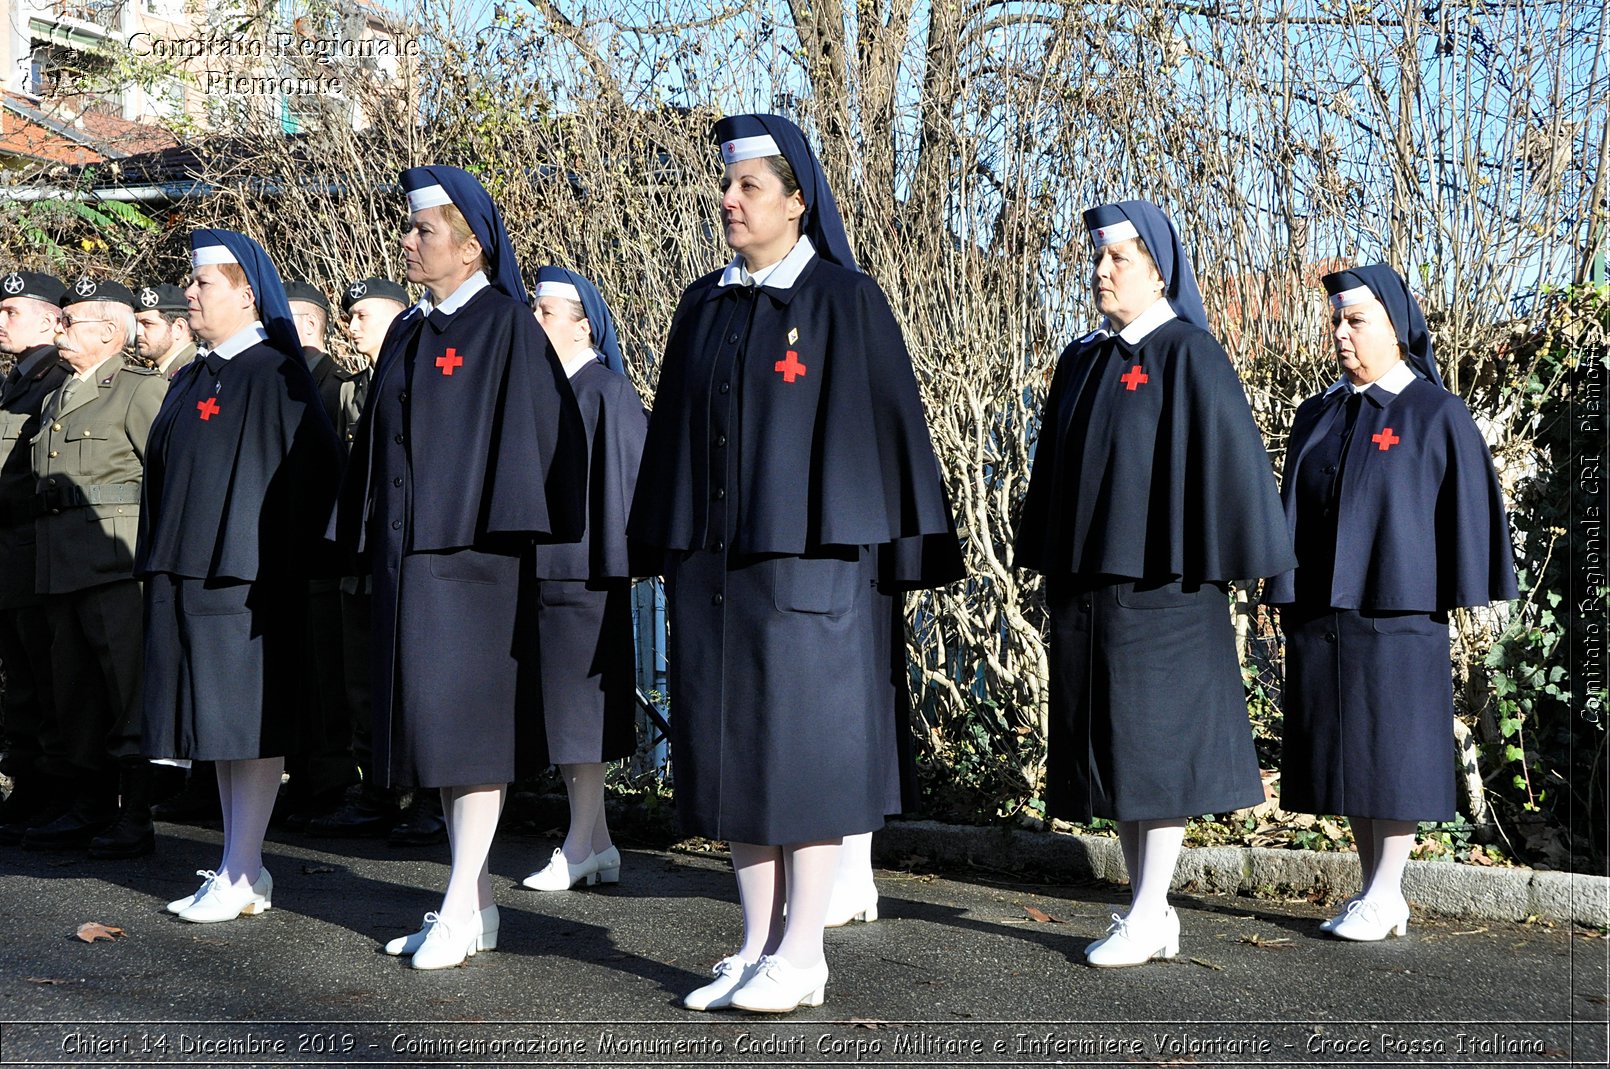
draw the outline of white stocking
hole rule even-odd
[[[1168,908],[1167,897],[1182,846],[1187,820],[1182,818],[1135,822],[1138,845],[1138,869],[1131,872],[1132,902],[1128,916],[1142,922],[1160,920]]]
[[[1395,905],[1403,901],[1401,884],[1407,861],[1415,841],[1416,821],[1371,820],[1372,828],[1374,870],[1367,875],[1363,894],[1366,900],[1384,905]]]
[[[605,815],[604,798],[605,766],[602,762],[560,765],[569,803],[570,824],[562,849],[566,860],[572,865],[584,863],[590,855],[603,852],[611,846]]]
[[[874,883],[872,864],[873,832],[844,836],[839,866],[836,875],[835,892],[847,892],[851,894]]]
[[[797,968],[811,968],[823,959],[823,931],[833,888],[841,863],[842,839],[834,839],[785,846],[782,851],[788,907],[787,925],[776,953]]]
[[[467,921],[480,910],[493,905],[493,897],[488,863],[490,851],[506,794],[507,784],[456,787],[444,790],[444,813],[449,831],[452,860],[448,885],[439,913],[447,922]]]
[[[221,879],[240,888],[249,888],[259,876],[262,866],[262,847],[279,788],[284,768],[284,757],[216,762],[224,818],[224,859],[218,871]]]
[[[784,926],[782,914],[785,895],[783,853],[780,847],[732,842],[730,846],[734,869],[738,884],[743,919],[744,939],[736,955],[747,962],[757,961],[762,956],[774,953],[782,938]]]

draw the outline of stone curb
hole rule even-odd
[[[1405,876],[1405,894],[1417,908],[1440,915],[1477,920],[1522,921],[1535,917],[1593,927],[1610,927],[1610,878],[1580,874],[1411,860]],[[948,866],[972,866],[1013,874],[1028,872],[1117,883],[1128,881],[1117,839],[1055,832],[950,825],[929,821],[892,821],[874,838],[875,855],[893,863],[917,855]],[[1258,847],[1219,846],[1184,849],[1172,884],[1175,891],[1274,897],[1303,897],[1319,890],[1336,902],[1360,889],[1356,855]]]

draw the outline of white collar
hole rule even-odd
[[[224,360],[230,359],[254,345],[267,341],[269,336],[261,321],[254,321],[211,349],[208,354]]]
[[[418,306],[424,315],[428,315],[435,311],[447,315],[452,315],[466,304],[483,289],[488,288],[490,284],[484,272],[479,270],[461,284],[445,299],[439,304],[433,304],[428,290],[421,296]]]
[[[1136,345],[1152,332],[1169,321],[1178,317],[1165,297],[1159,297],[1155,302],[1121,330],[1117,332],[1119,338],[1131,345]],[[1104,323],[1104,329],[1111,333],[1110,324]]]
[[[745,266],[741,256],[737,256],[725,267],[718,286],[742,285],[765,286],[776,289],[789,289],[796,283],[803,270],[815,255],[814,248],[808,237],[802,235],[783,259],[756,272],[749,272]]]
[[[1392,395],[1398,395],[1417,377],[1407,362],[1400,360],[1371,383],[1361,387],[1354,387],[1345,377],[1339,380],[1326,390],[1324,396],[1329,396],[1337,390],[1345,387],[1356,393],[1362,393],[1373,385]]]
[[[84,372],[75,372],[73,377],[80,382],[88,382],[94,380],[101,370],[112,361],[119,358],[115,355],[108,357],[98,364]]]
[[[590,348],[585,351],[570,358],[560,357],[561,363],[568,378],[572,378],[582,370],[591,364],[599,361],[601,355],[594,349]]]

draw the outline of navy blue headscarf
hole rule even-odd
[[[434,165],[409,168],[401,173],[400,180],[405,192],[410,193],[438,185],[464,217],[486,253],[491,265],[491,284],[506,295],[524,304],[529,304],[516,257],[498,208],[478,179],[468,172],[457,167]]]
[[[288,354],[297,355],[302,354],[302,346],[289,307],[280,275],[264,249],[257,242],[243,234],[228,230],[204,228],[193,230],[191,237],[192,262],[198,253],[206,257],[205,249],[223,247],[242,269],[253,291],[259,316],[274,347]]]
[[[1165,284],[1164,294],[1177,316],[1205,330],[1209,329],[1206,314],[1193,272],[1183,245],[1169,217],[1157,206],[1145,200],[1125,200],[1088,209],[1083,214],[1084,224],[1093,237],[1103,228],[1126,221],[1132,225],[1144,243]]]
[[[858,270],[834,197],[820,164],[801,130],[791,121],[781,116],[769,114],[743,114],[722,118],[713,128],[712,139],[719,144],[725,145],[738,139],[768,135],[773,139],[795,174],[807,211],[801,222],[801,233],[810,239],[817,254],[832,262],[853,270]]]
[[[612,370],[624,374],[624,365],[613,320],[601,295],[592,283],[580,275],[565,268],[550,265],[542,267],[537,274],[538,290],[544,282],[567,283],[575,288],[592,332],[593,347],[601,354],[604,363]]]
[[[1387,264],[1371,264],[1328,274],[1321,279],[1328,294],[1332,296],[1359,287],[1366,287],[1384,307],[1395,329],[1401,351],[1413,372],[1435,385],[1445,388],[1432,353],[1431,336],[1421,308],[1402,277]]]

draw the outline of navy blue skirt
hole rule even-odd
[[[716,550],[673,555],[666,569],[669,621],[670,724],[677,811],[685,833],[751,844],[785,845],[874,831],[902,807],[895,703],[904,670],[904,648],[895,651],[890,620],[897,602],[875,588],[875,555],[862,548],[843,557],[743,557]]]
[[[1214,585],[1187,590],[1178,583],[1156,585],[1063,575],[1048,577],[1046,589],[1051,621],[1047,812],[1078,823],[1098,817],[1125,821],[1167,819],[1227,812],[1261,803],[1264,795],[1253,743],[1226,592]]]
[[[1446,614],[1357,612],[1349,610],[1285,608],[1280,615],[1287,645],[1280,805],[1289,811],[1408,821],[1442,821],[1454,819],[1456,774],[1449,636]]]
[[[557,765],[607,762],[631,756],[635,749],[635,654],[629,582],[619,581],[592,588],[584,581],[544,579],[539,581],[537,619],[540,644],[541,702],[539,712],[541,730],[532,732],[540,761]]]
[[[249,583],[220,583],[159,573],[146,578],[144,592],[143,753],[152,757],[216,761],[281,757],[294,750],[298,712],[309,699],[305,653],[306,597],[304,581],[287,579]]]

